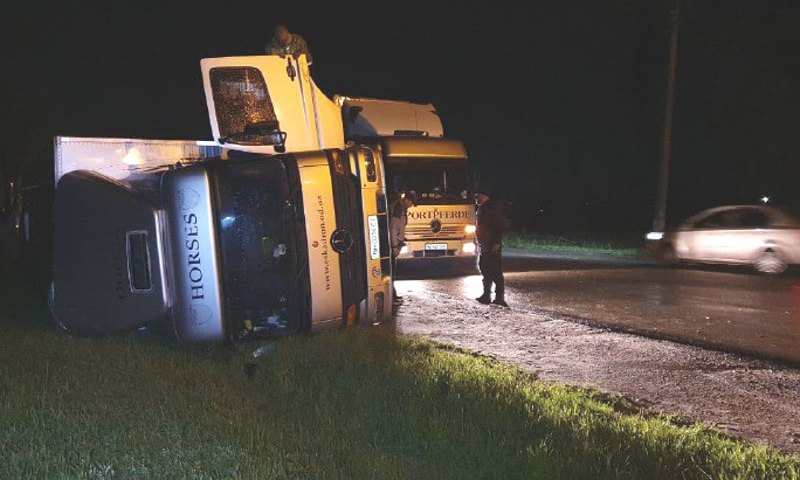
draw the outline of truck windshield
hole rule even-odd
[[[283,142],[280,137],[279,124],[265,80],[259,70],[253,67],[220,67],[211,69],[210,78],[215,108],[216,118],[219,129],[221,141],[242,144],[269,145]]]
[[[223,287],[228,331],[236,337],[255,335],[273,337],[295,332],[303,328],[307,321],[308,263],[305,247],[303,209],[296,163],[276,157],[220,162],[213,173],[215,187],[218,192],[216,210],[220,243],[219,247],[224,281]]]
[[[387,181],[390,190],[397,191],[416,191],[418,204],[472,204],[473,178],[467,159],[437,158],[388,158],[386,167]]]

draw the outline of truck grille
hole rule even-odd
[[[336,222],[337,230],[347,230],[355,240],[350,249],[339,255],[342,292],[342,302],[344,310],[353,305],[357,305],[367,296],[367,281],[364,260],[366,256],[366,246],[364,241],[363,222],[360,184],[358,178],[351,174],[349,162],[342,161],[341,152],[337,151],[327,151],[336,216]],[[338,174],[337,168],[343,169]],[[342,312],[345,317],[347,312]]]
[[[417,225],[408,225],[406,228],[406,237],[409,239],[417,239],[421,237],[430,238],[462,238],[464,233],[464,225],[451,225],[443,224],[440,231],[438,233],[434,233],[432,228],[429,224]]]

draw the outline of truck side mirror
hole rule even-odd
[[[282,131],[278,131],[272,134],[272,139],[274,148],[276,152],[280,153],[284,153],[286,150],[285,142],[286,142],[287,133]]]

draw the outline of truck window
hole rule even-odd
[[[471,169],[466,159],[438,158],[389,158],[386,162],[386,171],[389,190],[396,191],[408,191],[412,190],[417,192],[417,204],[471,204],[474,185]]]
[[[259,69],[252,67],[221,67],[210,70],[210,79],[220,137],[229,142],[247,144],[270,144],[264,136],[279,129],[279,124],[265,80]]]
[[[251,328],[266,336],[278,336],[294,332],[303,328],[308,280],[307,259],[304,236],[299,238],[303,227],[302,198],[298,189],[290,188],[297,176],[296,165],[288,165],[276,158],[221,162],[212,173],[218,194],[216,209],[219,245],[228,328],[230,332],[252,333]]]

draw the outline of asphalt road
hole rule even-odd
[[[603,257],[551,255],[509,249],[504,254],[507,290],[506,298],[512,309],[548,313],[566,319],[627,332],[771,360],[794,366],[800,365],[800,275],[793,273],[778,277],[761,276],[743,268],[699,267],[665,267],[649,261],[632,261]],[[444,293],[454,296],[462,295],[468,303],[481,293],[481,278],[476,272],[462,269],[461,274],[440,263],[431,262],[425,265],[400,265],[398,291]]]

